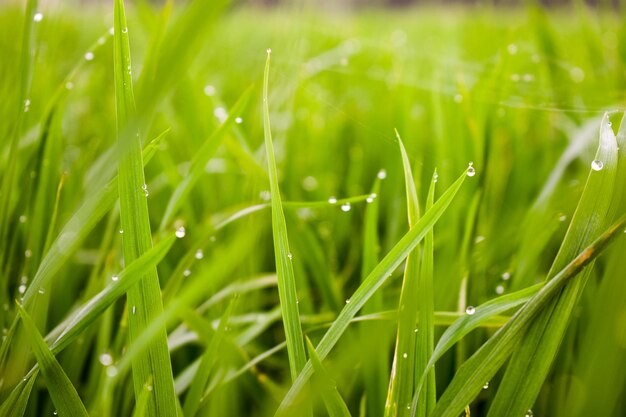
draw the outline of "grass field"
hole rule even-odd
[[[621,123],[626,101],[626,12],[603,5],[593,9],[579,3],[561,8],[428,5],[418,8],[327,12],[297,7],[262,9],[201,0],[156,6],[143,0],[78,6],[30,1],[0,5],[0,371],[0,416],[356,416],[620,417],[626,406],[626,156],[626,122]]]

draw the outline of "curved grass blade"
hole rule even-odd
[[[328,413],[329,417],[351,417],[348,407],[337,389],[336,383],[330,374],[323,365],[320,359],[317,355],[314,347],[308,337],[306,339],[307,349],[309,353],[314,371],[317,378],[316,385],[320,388],[320,392]]]
[[[229,320],[237,301],[238,297],[234,297],[229,304],[225,312],[222,316],[217,330],[213,334],[210,343],[202,357],[198,370],[192,382],[184,402],[183,409],[184,416],[189,417],[193,417],[197,412],[199,408],[202,396],[204,392],[212,370],[217,360],[218,350],[225,335]]]
[[[349,325],[351,320],[378,289],[384,284],[391,274],[417,245],[434,225],[450,204],[466,178],[465,171],[448,189],[433,206],[400,240],[380,262],[357,289],[324,336],[316,348],[316,352],[322,360],[329,354],[331,350],[339,340]],[[285,415],[294,404],[298,395],[304,387],[312,372],[311,364],[307,363],[279,406],[276,415]]]
[[[223,138],[228,132],[230,128],[238,117],[242,114],[246,107],[253,90],[251,85],[239,98],[230,111],[225,121],[205,140],[192,161],[188,173],[176,188],[169,200],[163,217],[161,222],[160,229],[163,230],[171,221],[177,210],[185,200],[191,190],[204,173],[206,165],[217,150]]]
[[[59,415],[61,416],[72,417],[88,416],[87,412],[76,390],[40,334],[35,324],[24,308],[18,304],[18,310],[27,335],[30,339],[33,351],[39,365],[50,395]]]
[[[38,371],[33,373],[27,378],[25,383],[17,385],[16,387],[4,401],[0,407],[0,415],[8,417],[23,417],[30,397],[33,386],[38,374]]]
[[[561,295],[551,302],[532,325],[522,343],[513,355],[489,412],[489,416],[505,416],[522,414],[532,407],[553,362],[575,305],[586,282],[586,274],[566,285]],[[569,228],[547,278],[548,280],[605,229],[613,214],[610,209],[616,194],[622,193],[623,183],[616,184],[618,165],[618,154],[617,141],[606,113],[600,128],[600,138],[599,147],[586,184]]]
[[[293,272],[292,257],[289,247],[286,223],[281,202],[277,171],[271,134],[268,99],[268,91],[270,60],[271,50],[268,49],[264,74],[263,93],[263,112],[265,144],[267,155],[270,184],[272,216],[272,225],[277,277],[278,281],[279,296],[287,345],[291,376],[294,381],[306,363],[303,335],[299,315],[295,276]]]
[[[583,251],[562,270],[544,285],[533,298],[529,301],[473,355],[460,367],[446,390],[439,400],[432,415],[434,417],[457,417],[482,389],[485,382],[491,379],[522,341],[529,326],[535,319],[560,292],[567,283],[598,257],[601,252],[617,236],[621,234],[626,222],[626,218],[622,218]]]
[[[118,143],[120,155],[119,174],[120,218],[123,231],[123,251],[125,263],[130,263],[152,248],[152,241],[148,211],[141,147],[141,137],[134,129],[136,113],[131,74],[131,61],[129,40],[123,0],[116,0],[114,11],[114,62]],[[154,382],[154,394],[148,404],[148,415],[177,416],[173,377],[167,342],[167,336],[164,325],[146,353],[138,358],[133,364],[133,377],[135,397],[139,398],[143,390],[144,383],[151,378]],[[140,282],[128,290],[128,302],[135,310],[135,314],[129,314],[130,341],[131,345],[153,319],[161,314],[163,309],[158,277],[156,267],[146,270]]]
[[[416,369],[416,337],[415,328],[417,322],[418,310],[425,308],[423,294],[418,291],[418,281],[420,273],[420,252],[418,246],[407,256],[400,297],[399,306],[397,335],[392,368],[385,408],[385,417],[405,416],[410,411],[407,407],[411,399]],[[399,134],[396,130],[397,137],[402,159],[404,174],[409,228],[413,227],[419,218],[419,209],[417,193],[409,159]],[[432,229],[425,235],[425,242],[431,235]],[[415,297],[417,293],[418,299],[417,303]],[[421,369],[417,364],[417,370]]]

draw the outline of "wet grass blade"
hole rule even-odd
[[[115,0],[114,55],[118,148],[120,154],[119,173],[120,218],[123,232],[123,251],[125,263],[130,263],[152,248],[152,239],[148,211],[141,147],[140,133],[135,130],[136,114],[130,69],[131,63],[129,39],[123,0]],[[148,404],[148,415],[176,416],[177,412],[173,378],[165,330],[163,326],[148,350],[133,363],[133,380],[136,399],[142,395],[144,385],[150,378],[153,382],[154,392]],[[156,267],[147,270],[139,283],[128,290],[128,304],[133,306],[135,314],[129,314],[129,325],[131,345],[154,318],[162,313],[162,299]]]
[[[608,245],[621,233],[626,223],[626,219],[622,218],[585,249],[562,270],[546,283],[536,295],[528,302],[493,336],[473,355],[460,367],[448,387],[439,400],[433,412],[433,417],[457,417],[483,388],[484,383],[491,379],[522,341],[528,328],[536,318],[561,291],[566,284],[599,256],[603,249]]]
[[[396,342],[391,375],[385,408],[385,417],[406,416],[410,411],[407,407],[411,400],[418,357],[416,349],[416,329],[418,310],[425,308],[424,299],[425,294],[418,293],[418,281],[420,274],[420,250],[418,246],[407,256],[400,297]],[[403,143],[397,131],[396,132],[403,165],[409,229],[414,227],[419,218],[419,209],[417,193],[410,162]],[[426,243],[432,233],[432,228],[424,237]],[[415,302],[416,294],[419,301]],[[417,364],[417,370],[421,369]]]
[[[268,48],[264,75],[263,92],[263,111],[265,146],[267,154],[268,168],[270,183],[272,218],[272,226],[276,267],[280,302],[287,345],[291,376],[294,381],[306,363],[306,356],[304,348],[304,342],[299,313],[295,278],[291,261],[292,257],[289,247],[286,223],[281,201],[277,170],[271,134],[268,98],[268,89],[271,52]]]
[[[434,225],[448,207],[461,187],[466,177],[465,171],[446,191],[430,210],[426,212],[410,230],[400,240],[378,264],[354,293],[315,349],[322,361],[329,354],[331,350],[339,340],[349,325],[351,320],[378,289],[384,284],[391,274],[417,245]],[[311,364],[307,363],[300,375],[293,384],[277,411],[276,415],[283,415],[292,407],[312,372]]]
[[[41,372],[45,380],[50,395],[59,415],[67,417],[73,417],[88,416],[87,412],[76,390],[58,362],[50,350],[39,332],[35,324],[24,308],[18,304],[18,310],[26,333],[31,341],[33,352],[39,364]]]
[[[183,408],[184,415],[187,417],[193,417],[197,412],[200,406],[200,403],[212,370],[215,364],[218,360],[218,350],[224,338],[229,321],[237,301],[236,296],[229,304],[225,312],[222,316],[217,330],[213,334],[209,345],[206,349],[203,355],[197,372],[186,396]]]
[[[246,107],[253,90],[252,85],[239,98],[230,111],[225,121],[205,140],[192,161],[188,173],[176,188],[169,200],[163,217],[161,222],[160,229],[163,230],[171,221],[178,209],[185,200],[193,187],[201,177],[204,172],[207,164],[214,155],[222,141],[223,137],[227,134],[237,118],[241,116]]]
[[[556,355],[574,307],[586,283],[585,274],[568,284],[557,298],[551,302],[531,326],[520,347],[515,351],[489,412],[489,416],[519,415],[532,407]],[[613,201],[624,187],[623,183],[615,184],[618,168],[618,153],[617,142],[607,115],[606,114],[600,127],[600,138],[599,147],[579,203],[561,247],[546,279],[550,279],[578,253],[604,231],[614,214],[609,212]]]
[[[329,417],[350,417],[351,415],[347,406],[337,388],[336,383],[330,374],[326,369],[317,355],[314,347],[311,341],[307,337],[306,340],[307,347],[316,378],[317,385],[320,389],[319,395],[321,395],[327,410]]]

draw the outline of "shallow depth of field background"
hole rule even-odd
[[[467,180],[434,229],[435,339],[468,308],[543,281],[559,249],[583,189],[597,147],[602,115],[608,110],[616,133],[626,104],[626,7],[603,2],[589,7],[581,1],[561,5],[432,3],[418,4],[338,2],[236,2],[202,20],[193,37],[178,40],[188,55],[159,69],[145,64],[157,33],[170,29],[189,4],[176,1],[168,25],[159,20],[162,4],[130,0],[126,4],[135,89],[161,85],[162,92],[137,92],[138,112],[151,108],[142,138],[147,142],[166,131],[145,170],[148,206],[154,242],[183,226],[186,232],[157,266],[165,306],[178,300],[189,280],[200,283],[198,296],[168,323],[172,368],[181,403],[192,378],[189,367],[203,355],[234,294],[239,294],[211,369],[207,391],[196,416],[272,416],[291,383],[277,290],[270,210],[256,207],[269,199],[261,92],[267,48],[271,48],[269,111],[303,330],[315,345],[369,271],[408,230],[404,173],[395,128],[404,142],[412,167],[422,213],[435,168],[438,198],[472,162],[477,174]],[[116,175],[116,122],[112,27],[114,2],[40,2],[32,31],[32,61],[27,102],[19,103],[20,61],[25,2],[0,2],[0,176],[5,174],[12,158],[17,162],[13,193],[1,196],[7,207],[0,278],[0,324],[5,338],[17,314],[16,304],[37,272],[50,242],[82,204]],[[626,405],[626,271],[623,236],[597,261],[576,306],[551,369],[529,416],[621,416]],[[383,416],[398,325],[393,312],[398,306],[403,273],[402,265],[359,313],[367,319],[351,325],[324,363],[353,416]],[[57,357],[91,415],[131,416],[136,402],[129,372],[107,387],[107,368],[122,359],[128,347],[127,316],[131,308],[122,296]],[[107,284],[124,267],[117,202],[84,238],[37,298],[33,316],[43,336]],[[170,219],[162,222],[171,194],[189,173],[191,162],[248,87],[251,95],[240,117],[220,138],[201,176]],[[436,364],[437,393],[443,393],[459,366],[512,315],[511,310],[467,335]],[[0,404],[34,364],[28,342],[19,346],[15,340],[1,349]],[[35,382],[24,416],[52,416],[55,409],[41,376]],[[500,370],[470,405],[472,417],[486,415],[503,374]],[[377,207],[374,229],[365,228],[369,207]],[[321,398],[314,398],[315,415],[327,415]],[[356,198],[348,205],[328,203],[330,198]],[[18,128],[19,146],[12,155],[9,144]],[[42,137],[54,145],[43,155]]]

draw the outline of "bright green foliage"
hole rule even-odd
[[[621,417],[626,406],[625,303],[626,123],[623,119],[626,61],[626,9],[605,3],[548,8],[536,2],[504,8],[493,4],[418,6],[414,8],[360,7],[363,2],[280,2],[280,7],[228,0],[60,2],[3,2],[0,13],[0,416],[87,415],[97,417],[317,415],[431,417],[486,416]]]

